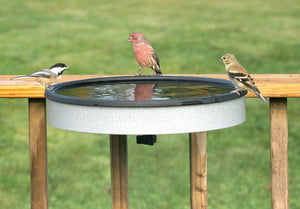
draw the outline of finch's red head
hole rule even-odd
[[[133,44],[142,42],[146,41],[146,39],[144,35],[140,33],[135,32],[135,33],[130,34],[130,35],[127,40],[128,42],[132,42]]]

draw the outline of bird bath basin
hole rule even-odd
[[[240,95],[231,91],[236,87],[228,80],[197,77],[173,76],[122,76],[120,77],[106,77],[91,79],[80,80],[56,84],[50,89],[46,89],[45,95],[47,99],[47,120],[49,125],[66,130],[104,134],[129,135],[142,135],[188,133],[206,131],[225,128],[240,124],[245,121],[245,96],[248,91],[241,91]]]

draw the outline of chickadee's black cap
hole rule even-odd
[[[64,63],[58,63],[49,68],[50,69],[58,67],[64,68],[67,67]]]

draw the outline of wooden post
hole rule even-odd
[[[115,209],[127,209],[128,207],[128,165],[127,142],[127,136],[125,135],[110,135],[110,147],[111,169],[111,177],[112,199],[112,208]]]
[[[207,162],[206,139],[206,132],[199,132],[195,133],[190,133],[190,193],[191,209],[207,209],[208,202],[207,199]]]
[[[48,202],[47,179],[47,148],[46,125],[46,103],[44,98],[29,98],[28,102],[29,104],[29,138],[30,160],[31,184],[31,209],[48,209]]]
[[[288,131],[287,108],[287,98],[270,98],[270,117],[271,149],[271,179],[272,201],[272,209],[289,209],[288,179]]]

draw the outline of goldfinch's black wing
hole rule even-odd
[[[247,87],[255,91],[259,92],[258,88],[256,86],[254,81],[247,71],[242,67],[238,68],[229,68],[227,74],[233,79],[239,82],[244,84]]]

